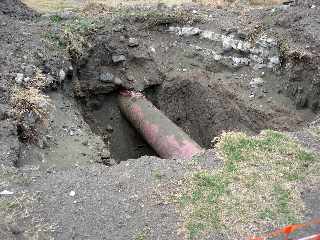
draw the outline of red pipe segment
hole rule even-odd
[[[179,158],[188,159],[205,151],[181,129],[177,126],[150,102],[140,93],[124,90],[126,91],[121,91],[118,97],[119,106],[121,111],[131,123],[158,154],[161,158]]]

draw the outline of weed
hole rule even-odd
[[[13,108],[13,111],[18,121],[18,126],[20,135],[22,139],[26,141],[29,140],[33,142],[37,140],[38,136],[38,130],[37,130],[39,126],[46,126],[48,123],[49,115],[53,107],[50,98],[42,93],[41,90],[35,87],[22,88],[20,87],[14,87],[11,91],[11,97],[10,101]]]
[[[169,11],[162,12],[157,10],[139,11],[130,11],[130,9],[120,8],[119,10],[114,12],[114,15],[122,20],[130,21],[135,22],[140,22],[145,24],[146,28],[152,29],[161,26],[165,25],[178,24],[183,25],[188,24],[192,24],[203,21],[204,17],[199,15],[193,14],[186,11],[179,10]]]
[[[65,44],[63,40],[59,34],[58,33],[50,32],[46,32],[45,34],[44,32],[43,38],[47,40],[48,40],[48,42],[57,47],[61,49],[64,49],[65,48]]]
[[[159,170],[157,170],[153,172],[154,177],[158,180],[161,180],[163,176],[163,174],[161,174]]]
[[[61,16],[57,15],[52,15],[54,16],[50,16],[50,18],[51,22],[55,23],[59,23],[63,20]]]
[[[0,202],[0,211],[11,211],[19,206],[17,203],[17,202],[4,199],[1,199]]]
[[[137,240],[146,240],[147,238],[148,232],[151,230],[147,228],[145,228],[137,234],[134,239]]]
[[[138,234],[135,238],[135,240],[145,240],[146,238],[146,236],[144,232],[142,232]]]
[[[67,47],[67,49],[70,54],[74,59],[78,59],[84,54],[85,50],[86,49],[91,47],[91,45],[87,37],[97,30],[97,26],[95,22],[94,21],[87,18],[76,18],[71,21],[71,22],[67,23],[66,27],[64,29],[64,39],[66,43]]]

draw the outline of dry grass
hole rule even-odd
[[[42,93],[40,89],[33,87],[24,88],[20,87],[14,86],[11,91],[11,95],[10,102],[17,119],[18,125],[19,133],[21,140],[30,142],[35,143],[37,142],[40,134],[40,129],[48,126],[49,115],[53,107],[50,98]]]
[[[281,226],[302,221],[306,210],[300,193],[303,191],[303,182],[310,182],[315,186],[320,183],[320,179],[317,175],[320,169],[319,157],[306,150],[283,134],[272,131],[264,131],[257,137],[250,137],[242,133],[225,133],[218,140],[217,149],[224,163],[223,167],[218,170],[197,172],[185,182],[185,188],[178,196],[182,214],[185,219],[185,225],[190,239],[200,239],[208,232],[219,232],[224,234],[226,239],[243,239],[249,236],[270,231]]]
[[[46,12],[59,11],[69,9],[73,9],[79,7],[78,5],[73,2],[69,0],[57,0],[53,1],[47,0],[21,0],[29,6],[41,12]]]
[[[24,88],[14,87],[12,91],[11,98],[11,103],[15,112],[19,119],[24,118],[26,114],[30,114],[31,113],[35,115],[36,119],[43,121],[48,118],[49,113],[53,106],[52,105],[49,97],[45,95],[38,89],[34,87]]]
[[[164,3],[169,5],[178,4],[189,3],[193,2],[213,6],[227,6],[231,4],[238,3],[240,0],[88,0],[84,1],[64,0],[51,1],[47,0],[22,0],[27,4],[37,10],[41,12],[47,12],[58,11],[62,10],[79,8],[84,6],[87,4],[95,3],[99,3],[104,4],[108,6],[114,7],[122,5],[151,4]],[[254,5],[269,5],[282,3],[285,0],[247,0],[249,4]]]

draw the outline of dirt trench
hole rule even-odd
[[[74,66],[75,70],[74,87],[85,120],[89,125],[94,133],[101,136],[110,150],[111,157],[118,162],[143,156],[156,154],[140,135],[122,115],[118,107],[117,98],[118,90],[124,88],[142,92],[149,100],[204,148],[214,147],[214,138],[224,131],[242,131],[252,134],[256,134],[263,129],[273,129],[287,131],[296,130],[314,117],[315,113],[308,109],[297,110],[294,101],[285,95],[280,81],[287,79],[285,75],[281,75],[281,68],[265,61],[269,61],[268,57],[259,65],[253,56],[250,63],[241,64],[249,55],[242,50],[236,49],[221,49],[220,42],[214,42],[214,49],[208,49],[212,44],[212,39],[199,39],[198,34],[185,34],[180,32],[189,30],[177,27],[173,30],[169,28],[145,37],[147,33],[141,33],[134,38],[126,37],[130,35],[126,29],[100,34],[89,53]],[[270,54],[278,54],[277,46],[273,49],[268,46]],[[264,52],[259,48],[263,55],[269,54]],[[198,30],[193,28],[193,32]],[[208,50],[212,56],[208,55]]]

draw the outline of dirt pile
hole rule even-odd
[[[29,8],[23,3],[19,0],[2,0],[0,3],[0,14],[8,15],[12,17],[15,17],[23,19],[29,19],[39,15],[35,12],[35,11]]]

